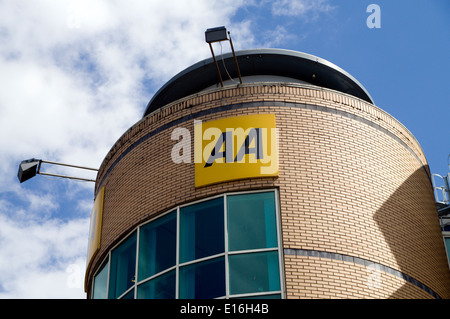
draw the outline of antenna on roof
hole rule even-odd
[[[221,74],[215,56],[212,46],[212,43],[224,41],[229,41],[237,71],[240,83],[242,85],[242,80],[239,67],[235,53],[231,38],[230,32],[228,32],[224,26],[212,28],[206,30],[205,35],[205,41],[209,44],[211,52],[221,85],[223,88],[223,82]]]

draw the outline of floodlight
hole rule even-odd
[[[212,45],[213,42],[229,41],[231,46],[232,52],[238,75],[240,82],[242,85],[242,80],[239,67],[237,60],[229,31],[228,32],[224,26],[213,28],[207,29],[205,33],[205,41],[209,44],[211,52],[221,85],[223,88],[223,81],[221,75],[215,56]],[[224,68],[226,68],[225,63],[224,64]],[[231,77],[230,78],[232,81]]]
[[[205,35],[205,39],[207,43],[211,43],[216,42],[228,40],[227,31],[225,27],[223,26],[220,27],[212,28],[206,30]]]
[[[18,178],[21,183],[37,175],[37,174],[71,179],[83,181],[95,182],[95,180],[78,177],[62,175],[55,174],[42,172],[40,171],[42,163],[45,163],[70,167],[75,168],[89,170],[94,171],[98,171],[97,169],[80,166],[75,166],[75,165],[59,163],[55,162],[45,161],[32,158],[34,159],[25,160],[20,163],[19,168],[18,174]]]
[[[21,183],[33,177],[37,174],[39,163],[40,165],[40,160],[35,159],[33,158],[34,159],[25,160],[20,163],[19,168],[18,174],[18,178],[20,182]]]

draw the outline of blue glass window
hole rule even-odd
[[[140,299],[175,299],[248,298],[282,298],[277,224],[276,191],[262,191],[249,193],[229,194],[188,205],[180,206],[164,215],[137,228],[135,232],[111,251],[109,259],[95,276],[93,281],[92,298],[118,298],[127,299],[136,297]],[[139,241],[138,256],[136,254],[138,237]]]
[[[180,211],[180,263],[186,262],[217,254],[224,252],[224,208],[223,197],[198,203],[190,206],[182,207]]]
[[[134,285],[135,279],[136,253],[136,232],[132,235],[111,252],[111,260],[110,277],[108,298],[116,299],[128,289]]]
[[[259,193],[236,195],[231,195],[227,196],[228,223],[228,232],[229,236],[228,241],[230,251],[267,248],[277,247],[276,214],[274,192]]]
[[[446,249],[447,250],[447,254],[449,262],[450,265],[450,237],[444,237]]]
[[[176,218],[176,212],[173,212],[142,227],[140,231],[139,248],[139,268],[138,272],[139,276],[139,280],[143,280],[175,265],[176,263],[176,229],[177,225]]]
[[[179,299],[204,299],[215,298],[225,296],[226,293],[225,288],[225,265],[224,258],[220,257],[202,262],[191,264],[180,268],[180,278]]]
[[[120,298],[121,299],[134,299],[134,290],[130,290],[130,291]]]
[[[107,281],[108,277],[109,263],[107,262],[103,265],[101,269],[94,278],[94,280],[93,299],[106,299],[107,297]]]
[[[176,291],[176,276],[175,269],[169,272],[148,281],[138,287],[138,299],[174,299]]]
[[[261,292],[276,291],[280,290],[280,278],[278,256],[278,251],[271,251],[269,252],[263,252],[244,254],[230,255],[229,258],[230,295],[231,294],[256,293]]]
[[[234,299],[281,299],[281,294],[266,294],[262,295],[258,295],[246,297],[240,297]]]

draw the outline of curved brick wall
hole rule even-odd
[[[450,279],[426,159],[419,144],[408,130],[386,112],[366,102],[335,91],[302,85],[272,83],[274,84],[249,84],[203,92],[172,103],[144,118],[123,134],[107,155],[99,170],[96,188],[105,187],[101,249],[95,258],[88,277],[88,288],[92,282],[92,276],[113,246],[139,224],[177,205],[223,192],[278,187],[280,196],[281,224],[284,254],[286,298],[450,298]],[[171,133],[176,126],[189,129],[193,137],[193,119],[206,121],[226,117],[267,112],[275,115],[279,136],[279,177],[269,177],[228,182],[195,189],[193,155],[191,164],[174,164],[171,159],[171,149],[177,142],[171,140]]]

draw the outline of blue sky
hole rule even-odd
[[[235,50],[266,47],[289,49],[312,54],[332,62],[352,75],[368,90],[377,105],[395,117],[408,128],[421,144],[433,173],[447,174],[450,149],[450,58],[450,2],[446,0],[372,0],[296,0],[149,1],[65,0],[0,0],[0,182],[0,298],[85,298],[83,286],[89,219],[93,201],[93,184],[39,176],[20,185],[16,177],[19,161],[32,157],[90,167],[98,167],[114,142],[131,126],[140,119],[151,96],[170,78],[195,62],[210,57],[209,47],[204,41],[204,31],[208,28],[225,25],[231,33]],[[366,21],[370,14],[366,10],[371,3],[380,6],[381,28],[368,28]],[[57,172],[93,178],[92,173],[57,168]],[[53,171],[56,167],[44,166],[42,170]]]

